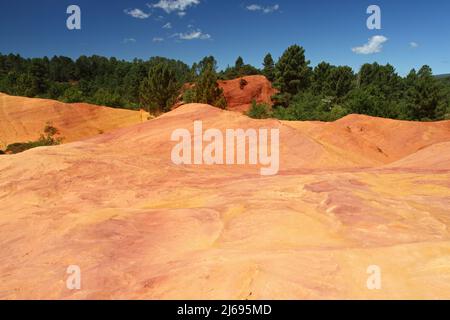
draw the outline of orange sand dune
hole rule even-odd
[[[386,168],[400,168],[407,169],[405,168],[431,170],[450,171],[450,142],[445,142],[443,143],[439,143],[423,149],[398,161],[386,166]]]
[[[278,92],[273,88],[271,83],[266,77],[258,75],[254,76],[248,76],[236,79],[225,81],[219,81],[219,85],[224,91],[224,95],[228,104],[228,109],[234,111],[245,112],[249,110],[254,99],[258,103],[265,103],[271,106],[272,104],[271,97]],[[240,85],[241,79],[245,80],[247,83],[242,89]]]
[[[121,129],[83,141],[52,147],[37,148],[20,154],[0,157],[0,298],[9,299],[375,299],[450,299],[450,193],[449,122],[423,124],[393,121],[360,116],[351,116],[331,124],[306,122],[288,123],[275,120],[256,120],[205,105],[192,104],[184,106],[149,122]],[[172,131],[179,128],[192,129],[194,120],[202,120],[204,129],[248,128],[280,128],[280,171],[278,175],[262,177],[255,166],[177,166],[171,162],[170,153],[175,143],[170,141]],[[66,288],[67,268],[75,264],[81,269],[81,290],[70,290]],[[381,289],[369,290],[367,286],[369,266],[378,266],[381,272]]]
[[[67,104],[52,100],[41,99],[12,96],[0,93],[0,149],[11,143],[20,142],[25,142],[39,138],[47,122],[51,122],[54,126],[60,130],[65,142],[77,141],[122,127],[135,124],[142,122],[140,112],[104,107],[83,103]]]
[[[303,132],[311,138],[320,143],[324,146],[334,150],[348,159],[352,159],[358,163],[369,166],[375,166],[394,162],[427,147],[437,143],[448,141],[450,133],[450,121],[444,121],[431,123],[402,121],[370,117],[362,115],[350,115],[332,123],[310,122],[284,122],[285,125],[295,128]]]

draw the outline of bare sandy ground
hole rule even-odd
[[[185,105],[154,120],[82,141],[59,146],[34,149],[21,154],[0,157],[0,299],[384,299],[450,299],[450,122],[426,123],[404,122],[359,116],[349,116],[334,123],[282,122],[275,120],[254,120],[204,105]],[[171,163],[171,132],[179,127],[192,130],[193,120],[202,120],[204,128],[280,128],[280,172],[275,177],[261,177],[258,166],[177,166]],[[67,290],[66,284],[68,265],[78,265],[81,270],[81,290]],[[381,290],[369,290],[366,284],[370,265],[380,266],[382,285]]]
[[[110,108],[83,103],[67,104],[52,100],[41,99],[12,96],[0,93],[0,149],[4,148],[9,144],[19,142],[26,142],[38,139],[43,132],[47,122],[51,122],[60,131],[65,143],[80,140],[123,127],[140,123],[142,122],[141,116],[140,112],[128,110]]]

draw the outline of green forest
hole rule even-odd
[[[450,77],[436,77],[428,65],[412,71],[405,77],[401,77],[392,65],[364,64],[356,73],[349,66],[335,66],[323,61],[313,68],[306,57],[304,47],[293,45],[287,49],[276,62],[269,53],[264,57],[262,69],[246,64],[241,56],[237,58],[235,65],[218,71],[216,58],[209,56],[190,66],[180,61],[155,56],[146,61],[138,59],[127,61],[97,56],[82,56],[75,60],[61,56],[27,59],[15,54],[0,55],[0,92],[20,96],[47,98],[69,103],[80,102],[131,109],[144,108],[155,114],[168,111],[181,95],[184,101],[206,103],[226,109],[226,101],[216,81],[258,74],[265,75],[280,92],[273,97],[274,108],[254,103],[248,115],[254,118],[276,118],[286,120],[310,120],[333,121],[351,113],[405,120],[430,121],[450,119]],[[186,87],[187,82],[194,84]]]

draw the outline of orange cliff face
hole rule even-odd
[[[422,123],[398,121],[352,115],[333,123],[254,120],[238,114],[199,104],[189,104],[145,123],[119,129],[83,141],[52,147],[36,148],[17,155],[0,157],[0,298],[9,299],[450,299],[450,122]],[[202,121],[203,129],[278,129],[280,134],[280,169],[277,175],[262,178],[256,165],[176,165],[171,161],[172,133],[180,127],[193,131],[193,121]],[[70,290],[66,287],[67,269],[71,265],[79,266],[81,273],[81,290]],[[381,272],[381,289],[371,291],[367,285],[373,265]]]
[[[120,127],[137,124],[142,122],[142,114],[137,111],[110,108],[83,103],[66,104],[53,100],[20,97],[7,95],[0,93],[0,149],[5,147],[9,144],[19,142],[25,142],[38,139],[40,135],[43,131],[47,122],[49,122],[60,131],[62,137],[64,137],[64,143],[76,141],[107,132]]]
[[[248,76],[231,80],[223,81],[219,81],[219,85],[224,91],[224,95],[227,101],[228,105],[227,109],[233,111],[246,112],[250,109],[253,100],[259,103],[264,103],[272,107],[272,102],[271,97],[277,93],[278,91],[272,87],[271,83],[265,76],[259,75],[254,76]],[[240,80],[244,80],[247,84],[242,85]]]
[[[227,110],[231,111],[235,111],[240,113],[244,113],[250,110],[253,101],[266,104],[272,107],[272,96],[278,92],[272,85],[272,84],[265,76],[259,75],[252,76],[247,76],[231,80],[224,80],[218,81],[219,86],[223,91],[224,96],[227,102]],[[184,85],[183,90],[191,89],[193,86],[192,82]],[[184,102],[180,101],[173,107],[175,109],[184,104]],[[182,100],[182,96],[178,99]]]

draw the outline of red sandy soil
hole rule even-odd
[[[352,115],[333,123],[305,122],[282,122],[275,120],[253,120],[234,112],[224,111],[206,105],[192,104],[183,106],[156,119],[78,142],[52,147],[37,148],[17,155],[0,156],[0,299],[356,299],[450,299],[450,122],[424,123],[405,122]],[[261,177],[257,166],[175,166],[169,154],[176,143],[169,140],[173,130],[180,128],[193,129],[193,120],[202,120],[204,129],[251,128],[280,128],[280,172],[277,176]],[[70,291],[66,287],[68,265],[77,265],[81,268],[82,290]],[[372,265],[380,266],[382,274],[382,289],[369,291],[366,284],[368,277],[367,268]]]
[[[71,142],[81,140],[90,137],[122,127],[137,124],[142,122],[140,112],[127,110],[110,108],[83,103],[67,104],[52,100],[41,99],[12,96],[0,93],[0,149],[4,148],[9,144],[17,142],[25,142],[38,139],[43,132],[47,122],[51,122],[53,126],[59,129],[65,142]]]
[[[232,111],[245,112],[249,110],[254,99],[258,103],[265,103],[271,106],[272,104],[271,97],[278,92],[273,88],[271,83],[266,77],[259,75],[254,76],[248,76],[236,79],[225,81],[219,81],[219,85],[224,91],[224,95],[227,101],[228,105],[227,109]],[[241,89],[240,83],[242,78],[248,83]]]

